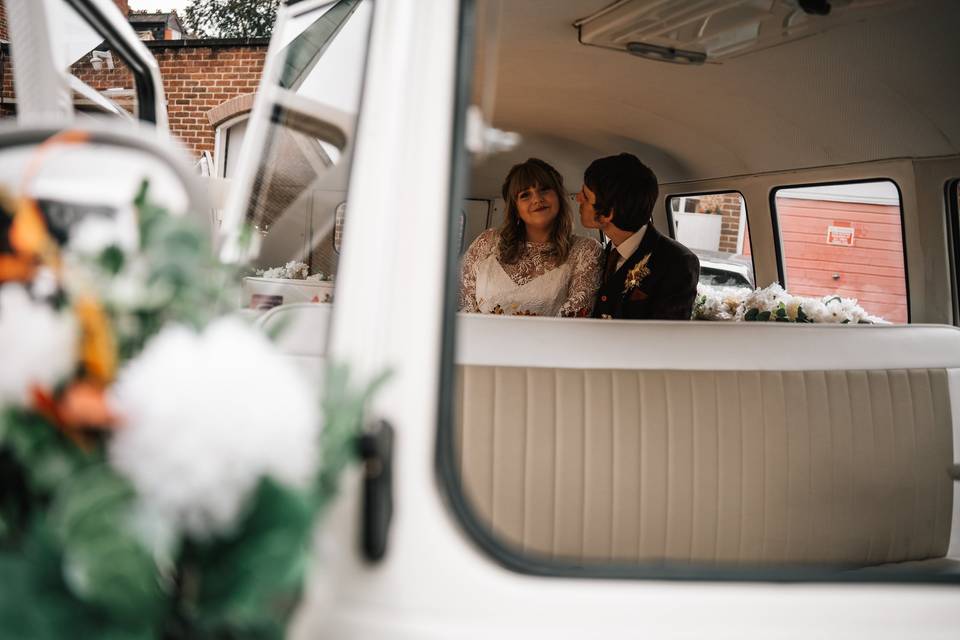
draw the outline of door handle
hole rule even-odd
[[[364,556],[369,562],[378,562],[385,556],[389,529],[393,514],[392,468],[394,429],[386,420],[380,420],[368,431],[360,436],[358,443],[360,456],[364,467],[362,518],[361,531],[361,549]]]

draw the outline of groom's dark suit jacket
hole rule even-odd
[[[601,284],[593,309],[593,318],[683,320],[690,319],[696,295],[696,289],[699,276],[699,260],[687,247],[659,233],[651,224],[647,228],[638,248],[618,269]],[[608,243],[604,259],[614,250],[612,243]]]

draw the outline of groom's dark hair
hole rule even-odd
[[[617,155],[601,158],[591,163],[584,174],[584,183],[596,195],[595,211],[601,215],[608,215],[612,209],[614,213],[612,221],[617,228],[626,231],[635,232],[650,221],[652,211],[658,195],[658,182],[655,174],[634,155],[627,153],[622,153]]]

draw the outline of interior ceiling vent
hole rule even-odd
[[[825,32],[845,24],[867,20],[879,14],[917,4],[915,0],[620,0],[611,5],[573,23],[580,31],[580,43],[625,51],[643,57],[670,62],[693,64],[716,62],[787,43],[797,39]]]

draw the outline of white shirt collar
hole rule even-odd
[[[637,231],[615,247],[620,256],[617,263],[618,270],[626,260],[630,258],[640,245],[648,225],[644,225]]]

